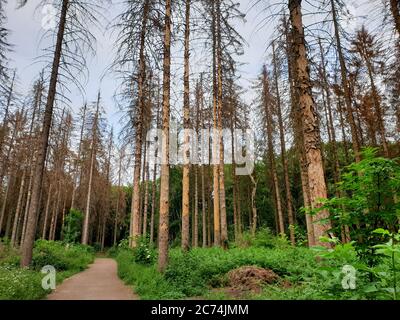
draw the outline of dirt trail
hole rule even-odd
[[[52,292],[47,298],[49,300],[138,300],[139,298],[133,292],[131,288],[127,286],[118,278],[117,271],[117,264],[114,260],[105,258],[97,258],[92,265],[90,265],[88,269],[67,279]]]

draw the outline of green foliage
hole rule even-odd
[[[155,249],[150,246],[150,238],[148,237],[139,237],[137,240],[137,246],[134,250],[134,258],[135,262],[141,264],[145,265],[149,265],[154,264],[157,258],[157,254]]]
[[[56,242],[41,240],[36,240],[33,255],[31,267],[35,270],[41,270],[45,265],[53,265],[57,271],[75,270],[80,271],[84,270],[88,264],[92,262],[94,258],[94,252],[92,248],[88,246],[67,244],[64,244],[60,242]]]
[[[262,228],[253,236],[250,231],[243,232],[237,241],[236,246],[244,248],[248,247],[265,248],[285,248],[289,246],[289,242],[288,242],[287,238],[280,236],[278,237],[273,234],[270,229],[266,227],[267,228]]]
[[[142,299],[150,300],[173,299],[179,299],[185,297],[182,293],[177,291],[171,284],[167,282],[163,275],[158,272],[155,265],[149,266],[142,265],[135,262],[133,250],[129,249],[120,249],[116,259],[118,263],[118,273],[120,278],[126,283],[130,285],[134,285],[135,291]]]
[[[30,270],[15,268],[6,267],[0,265],[0,300],[35,300],[43,298],[43,297],[50,292],[44,290],[41,285],[41,283],[43,276],[41,273]]]
[[[338,185],[341,195],[339,198],[334,198],[325,201],[324,206],[320,209],[327,209],[330,213],[336,227],[335,233],[340,235],[340,228],[345,225],[350,226],[350,232],[351,238],[355,241],[354,245],[358,254],[371,266],[377,263],[374,246],[380,242],[380,235],[373,232],[375,229],[382,228],[388,229],[393,232],[399,218],[400,204],[396,200],[400,195],[400,166],[397,160],[376,157],[376,150],[369,148],[364,150],[363,155],[363,160],[358,163],[354,163],[347,167],[342,174],[342,180]]]
[[[83,217],[83,213],[80,211],[75,209],[71,209],[69,213],[65,218],[65,220],[62,231],[64,236],[64,242],[69,243],[79,243],[80,241],[82,226]]]
[[[57,281],[58,283],[70,276],[85,269],[87,265],[93,261],[94,257],[94,253],[93,249],[87,246],[67,244],[41,240],[37,240],[35,244],[32,264],[30,269],[21,269],[19,266],[20,257],[17,251],[12,248],[8,244],[0,243],[0,300],[34,300],[43,298],[50,292],[43,289],[41,285],[43,276],[40,271],[44,266],[51,265],[55,267],[57,272]]]
[[[380,258],[380,264],[369,269],[378,280],[376,282],[374,288],[380,298],[387,299],[391,299],[395,300],[399,299],[398,290],[398,275],[400,263],[400,233],[391,233],[387,230],[382,229],[378,229],[374,232],[389,240],[382,244],[375,245],[376,253]]]

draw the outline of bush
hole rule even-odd
[[[85,269],[87,265],[93,261],[94,257],[94,251],[91,247],[80,245],[64,244],[60,242],[56,242],[41,240],[36,241],[33,253],[32,268],[39,271],[46,265],[53,265],[57,271],[64,271],[69,270],[80,271]]]
[[[64,279],[86,268],[87,265],[93,261],[94,255],[94,250],[87,246],[66,244],[59,242],[55,242],[39,240],[35,242],[32,263],[30,269],[23,269],[19,268],[20,257],[17,252],[8,245],[0,244],[0,300],[34,300],[43,298],[50,292],[43,289],[41,285],[43,275],[40,271],[45,265],[51,265],[55,267],[57,272],[57,282],[61,282]]]
[[[140,264],[149,265],[154,264],[157,258],[157,254],[155,249],[150,246],[150,241],[149,237],[139,237],[137,241],[137,246],[134,250],[134,258],[135,262]]]
[[[153,300],[170,299],[179,299],[185,297],[182,293],[178,291],[165,279],[163,275],[158,272],[155,265],[149,266],[142,265],[135,262],[134,253],[132,249],[120,249],[116,259],[118,263],[118,273],[120,278],[126,283],[135,287],[135,292],[143,299]]]

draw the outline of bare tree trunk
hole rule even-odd
[[[304,147],[303,132],[301,120],[301,115],[298,109],[299,102],[298,91],[295,87],[294,82],[296,78],[295,74],[296,70],[292,56],[293,34],[289,30],[289,25],[285,18],[285,30],[286,52],[288,67],[289,87],[291,106],[291,113],[294,130],[294,136],[295,144],[299,160],[302,189],[304,208],[310,208],[310,191],[308,181],[307,169],[305,163]],[[315,246],[314,229],[312,216],[306,213],[306,223],[308,243],[309,246]]]
[[[14,88],[16,73],[16,69],[14,69],[13,75],[11,79],[10,87],[8,91],[6,103],[4,116],[2,124],[0,129],[0,151],[1,153],[3,147],[4,139],[7,133],[7,126],[9,111],[11,105],[12,99],[14,92]],[[0,187],[2,184],[2,179],[0,182]],[[6,164],[4,162],[3,166]]]
[[[218,119],[219,141],[219,158],[220,162],[219,175],[219,185],[220,207],[221,231],[221,243],[223,248],[227,248],[228,244],[227,218],[226,209],[225,179],[224,176],[225,161],[224,160],[224,142],[222,133],[223,127],[222,121],[223,111],[223,100],[222,65],[222,54],[221,17],[221,9],[220,7],[221,1],[217,0],[216,12],[217,18],[217,52],[218,94]]]
[[[147,31],[148,17],[150,6],[149,0],[145,0],[142,20],[140,40],[139,65],[138,90],[138,109],[139,119],[136,128],[135,151],[134,174],[133,191],[132,200],[130,228],[130,243],[131,247],[136,247],[136,239],[140,234],[140,226],[139,222],[140,218],[140,183],[142,152],[143,125],[144,115],[144,88],[146,76],[145,45]]]
[[[190,124],[190,84],[189,80],[190,52],[190,0],[185,0],[185,28],[184,51],[184,101],[183,105],[184,125],[183,159],[184,165],[183,165],[182,188],[182,242],[181,246],[183,251],[189,251],[190,231],[190,188]]]
[[[4,220],[7,203],[10,189],[11,179],[11,175],[9,175],[9,179],[8,179],[6,191],[3,201],[1,209],[0,218],[0,232],[1,234],[3,222]]]
[[[54,186],[50,183],[47,199],[45,213],[43,225],[42,235],[42,239],[46,239],[47,229],[48,217],[50,208],[50,204],[52,191],[52,186]]]
[[[269,82],[267,73],[266,66],[264,66],[263,71],[263,75],[264,105],[267,122],[266,124],[267,132],[267,143],[269,151],[269,159],[271,171],[275,194],[276,204],[276,208],[278,220],[279,232],[280,235],[284,235],[285,233],[284,219],[282,207],[280,190],[275,161],[274,149],[273,144],[273,131],[272,110],[271,108]]]
[[[96,157],[96,139],[98,119],[99,115],[100,101],[100,91],[97,98],[96,109],[95,117],[92,130],[92,136],[90,158],[90,169],[89,176],[88,189],[86,201],[85,215],[84,219],[82,237],[82,244],[88,245],[89,241],[89,235],[90,213],[91,201],[92,191],[93,179],[94,169]]]
[[[18,229],[18,224],[19,222],[22,204],[22,200],[24,192],[25,181],[26,175],[26,170],[24,170],[23,175],[21,181],[18,198],[17,203],[16,211],[15,213],[12,231],[11,240],[11,244],[14,248],[16,244],[17,233]]]
[[[395,26],[399,36],[400,36],[400,11],[399,7],[400,7],[398,0],[390,0],[390,9],[394,20]]]
[[[384,122],[384,114],[378,98],[378,92],[375,83],[373,75],[373,68],[370,60],[366,57],[364,57],[367,67],[369,77],[372,91],[374,105],[379,134],[380,134],[383,147],[383,149],[385,157],[389,158],[390,156],[388,144],[387,142],[385,129]]]
[[[281,159],[283,168],[285,187],[286,199],[286,203],[289,225],[290,240],[293,246],[295,244],[294,221],[293,204],[289,176],[288,161],[286,155],[286,141],[284,131],[285,131],[283,121],[281,105],[281,97],[279,87],[279,79],[277,67],[277,62],[275,50],[275,45],[273,42],[273,52],[274,74],[274,78],[276,94],[276,98],[277,102],[276,109],[278,117],[278,121],[280,134],[281,154]]]
[[[160,272],[165,271],[168,261],[169,226],[169,151],[170,141],[169,137],[170,129],[170,91],[171,47],[171,0],[166,0],[165,7],[165,22],[164,45],[163,79],[163,111],[162,115],[163,121],[162,153],[160,197],[159,239],[159,247],[158,268]]]
[[[147,217],[148,215],[148,211],[149,191],[149,165],[147,161],[145,164],[145,170],[146,174],[144,183],[145,185],[144,205],[143,214],[143,236],[146,237],[147,235],[147,229],[148,221]]]
[[[118,176],[118,182],[117,201],[116,210],[115,215],[113,241],[114,246],[117,244],[118,228],[119,219],[120,215],[120,206],[121,190],[122,170],[122,163],[124,155],[124,152],[122,148],[119,153],[119,157]]]
[[[80,137],[78,151],[77,159],[75,160],[74,169],[73,188],[71,204],[71,209],[75,209],[76,196],[77,186],[78,175],[79,171],[78,172],[78,167],[80,164],[82,148],[82,144],[86,117],[87,104],[85,104],[83,109],[82,122],[80,134]]]
[[[43,128],[41,136],[41,144],[38,151],[37,161],[35,167],[34,181],[27,225],[25,240],[22,247],[21,267],[28,267],[32,259],[32,252],[36,234],[37,224],[37,218],[39,207],[39,203],[45,163],[48,145],[48,140],[52,119],[58,76],[60,62],[68,8],[69,6],[69,0],[63,0],[62,5],[55,49],[50,82],[43,124]]]
[[[156,145],[155,149],[154,158],[153,172],[152,187],[152,200],[151,209],[150,230],[150,244],[154,246],[154,235],[155,219],[156,203],[157,185],[156,180],[157,182],[157,167],[158,149],[157,145],[158,139],[158,137],[156,137],[154,143]],[[158,93],[157,106],[157,116],[156,125],[158,129],[159,123],[159,118],[160,114],[159,109],[160,96]]]
[[[347,112],[347,116],[351,131],[353,147],[356,161],[357,163],[361,160],[359,139],[358,136],[356,125],[354,118],[351,97],[346,65],[341,42],[338,20],[337,19],[337,13],[335,4],[335,0],[330,0],[331,4],[332,16],[334,25],[336,42],[340,65],[342,82],[342,86],[344,91],[344,95]]]
[[[300,0],[290,0],[289,3],[290,16],[293,29],[294,42],[293,49],[294,60],[296,68],[296,82],[299,92],[299,105],[301,112],[303,124],[303,130],[305,153],[310,192],[310,197],[311,207],[316,208],[319,204],[319,200],[328,198],[321,152],[319,132],[317,116],[311,90],[312,88],[309,73],[309,64],[306,53],[305,43]],[[331,228],[330,221],[321,223],[320,220],[329,218],[329,213],[326,211],[321,211],[315,216],[315,220],[320,224],[314,224],[314,235],[317,245],[328,245],[320,242],[320,236],[327,236],[327,232]]]
[[[253,186],[252,192],[251,195],[251,199],[252,217],[252,230],[251,230],[253,237],[256,233],[257,227],[257,209],[255,201],[256,200],[257,184],[256,180],[254,179],[253,175],[250,175],[250,178],[252,182]]]

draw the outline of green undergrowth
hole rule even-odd
[[[19,267],[20,260],[20,256],[18,251],[10,247],[6,242],[0,243],[0,300],[37,300],[47,297],[45,296],[51,292],[42,288],[42,280],[45,275],[41,273],[41,269],[45,266],[52,265],[56,270],[56,280],[59,284],[65,279],[85,269],[87,265],[93,262],[94,256],[94,251],[91,247],[72,244],[65,244],[61,242],[55,242],[39,240],[35,244],[32,263],[29,269],[23,269]]]
[[[218,248],[194,249],[186,253],[176,248],[170,251],[168,267],[164,274],[157,272],[156,259],[145,262],[138,260],[138,253],[134,250],[130,249],[125,246],[112,250],[112,254],[117,259],[119,276],[128,284],[132,286],[137,294],[143,299],[149,300],[166,299],[188,299],[193,298],[216,299],[239,299],[294,300],[298,299],[316,300],[391,299],[396,296],[397,284],[391,280],[396,276],[397,267],[390,258],[390,254],[399,248],[389,243],[384,245],[387,251],[386,255],[377,253],[379,264],[369,268],[358,256],[352,243],[344,244],[336,243],[334,249],[297,247],[290,246],[285,239],[273,237],[261,232],[254,240],[249,237],[246,241],[240,242],[238,246],[225,250]],[[256,293],[248,292],[234,296],[230,293],[227,273],[242,266],[256,266],[274,271],[283,280],[276,284],[263,286],[261,292]]]

